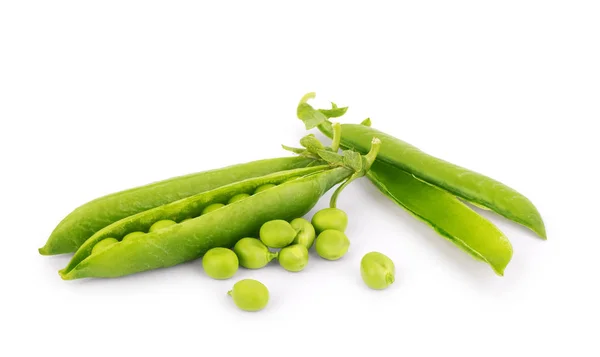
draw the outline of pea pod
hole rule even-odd
[[[511,260],[513,252],[511,244],[505,236],[496,226],[473,210],[453,195],[436,187],[415,179],[409,174],[384,162],[375,161],[367,175],[368,179],[384,194],[413,215],[430,226],[441,235],[458,246],[476,259],[481,260],[489,264],[497,275],[502,276],[506,267]]]
[[[56,226],[43,247],[38,249],[41,255],[50,255],[75,252],[85,240],[101,229],[123,218],[187,197],[244,179],[261,176],[275,172],[314,165],[316,160],[304,157],[284,157],[280,158],[260,160],[177,177],[122,191],[98,198],[82,205],[70,213]]]
[[[546,239],[545,225],[537,209],[530,200],[520,193],[504,184],[484,175],[459,166],[430,155],[410,144],[383,132],[370,127],[370,125],[356,124],[342,124],[341,147],[364,153],[369,150],[369,143],[373,137],[379,138],[382,142],[380,151],[377,157],[377,162],[384,162],[412,175],[417,179],[427,182],[478,206],[492,210],[501,215],[532,230],[542,238]],[[331,123],[326,118],[333,116],[340,116],[344,114],[346,108],[338,108],[334,106],[333,113],[314,110],[305,102],[315,95],[311,92],[301,100],[298,111],[300,119],[304,120],[307,128],[317,127],[327,136],[332,137]]]
[[[255,188],[268,183],[278,184],[292,177],[305,175],[327,169],[327,165],[304,168],[284,171],[245,180],[224,186],[188,197],[129,216],[111,224],[101,229],[83,243],[75,253],[68,265],[61,271],[61,275],[68,273],[90,255],[95,244],[107,237],[115,237],[120,239],[132,232],[149,232],[151,227],[157,222],[164,220],[179,222],[178,226],[191,223],[194,217],[211,215],[228,207],[228,205],[204,214],[206,208],[220,202],[226,202],[231,197],[244,192],[253,192]],[[146,241],[152,233],[148,233],[143,237],[135,241]],[[266,190],[255,196],[262,195],[270,190]],[[168,230],[172,225],[159,231]],[[128,243],[124,240],[123,244]]]
[[[305,214],[311,210],[322,195],[335,185],[348,178],[354,173],[346,167],[337,167],[305,176],[299,179],[287,182],[183,223],[173,225],[158,231],[149,233],[143,239],[131,240],[114,244],[97,254],[87,255],[83,260],[80,255],[76,265],[60,272],[62,278],[66,280],[90,277],[117,277],[153,269],[169,267],[201,257],[208,250],[215,247],[232,247],[239,239],[256,233],[264,222],[276,219],[288,220]],[[147,225],[150,217],[157,218],[166,215],[176,215],[175,220],[184,212],[201,210],[200,202],[208,203],[214,199],[221,199],[229,195],[253,190],[266,183],[272,183],[265,180],[256,179],[225,186],[190,198],[193,202],[178,201],[143,213],[135,217],[129,217],[114,224],[111,230],[118,230],[124,234],[130,229],[139,229],[139,225]],[[80,249],[89,250],[90,246],[87,241]],[[99,239],[98,235],[90,239]]]

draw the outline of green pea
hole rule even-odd
[[[297,233],[293,241],[294,244],[300,244],[304,245],[307,249],[311,248],[314,242],[316,235],[315,230],[312,224],[307,220],[303,218],[296,218],[289,223],[297,232]]]
[[[295,229],[291,225],[291,224],[284,220],[273,220],[267,222],[262,225],[259,232],[260,240],[267,246],[273,248],[282,248],[292,243],[297,233]]]
[[[106,238],[96,243],[92,249],[92,254],[98,253],[105,250],[106,249],[116,243],[118,243],[118,240],[114,238]]]
[[[250,195],[245,193],[240,193],[242,194],[237,194],[230,198],[230,199],[228,202],[228,204],[234,203],[234,202],[242,200],[246,198],[250,197]]]
[[[246,237],[241,239],[235,244],[233,249],[239,260],[239,264],[243,267],[249,269],[258,269],[264,267],[272,260],[277,257],[277,253],[271,252],[263,242],[255,238]]]
[[[316,239],[315,248],[318,255],[327,260],[335,260],[339,259],[345,255],[349,249],[350,241],[344,233],[337,230],[329,229],[320,233]]]
[[[317,234],[326,230],[331,229],[337,230],[343,232],[347,229],[348,219],[347,214],[343,211],[337,208],[325,208],[315,213],[312,219],[312,224],[316,230]]]
[[[228,291],[228,295],[232,297],[236,306],[242,310],[252,312],[262,310],[268,304],[269,298],[269,292],[266,286],[257,280],[251,279],[244,279],[235,283],[232,290]]]
[[[123,237],[122,241],[130,240],[131,239],[140,236],[142,236],[146,233],[140,231],[136,231],[128,234]]]
[[[208,276],[214,279],[228,279],[234,276],[238,269],[239,265],[239,261],[237,255],[230,249],[219,247],[215,247],[206,252],[202,259],[202,265],[205,272]]]
[[[254,194],[256,194],[258,193],[274,187],[277,185],[273,184],[264,184],[266,185],[259,186],[254,192]]]
[[[378,252],[369,252],[362,257],[361,264],[361,275],[363,280],[368,287],[378,290],[385,289],[395,281],[395,267],[393,262],[390,258],[383,254]]]
[[[149,232],[154,232],[170,226],[176,224],[176,222],[171,220],[161,220],[156,222],[149,228]]]
[[[220,203],[214,203],[209,205],[204,208],[201,214],[203,215],[214,211],[225,206],[224,204]]]
[[[304,269],[308,262],[309,258],[308,249],[304,245],[300,244],[294,244],[284,248],[279,251],[278,256],[279,263],[282,267],[288,271],[294,272],[298,272]]]

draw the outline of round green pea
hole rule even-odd
[[[224,204],[220,203],[214,203],[209,205],[204,208],[201,214],[203,215],[209,213],[225,206]]]
[[[293,241],[297,233],[295,229],[291,225],[291,224],[284,220],[274,220],[266,222],[262,225],[259,232],[260,240],[267,246],[273,248],[282,248],[290,245]]]
[[[297,233],[293,241],[294,244],[300,244],[304,245],[307,249],[311,248],[314,242],[316,235],[315,229],[311,223],[307,220],[303,218],[296,218],[289,223],[297,232]]]
[[[254,192],[254,194],[261,192],[274,187],[277,186],[274,184],[265,184],[263,185],[258,187]]]
[[[278,255],[277,253],[271,252],[265,244],[258,239],[247,237],[241,239],[234,245],[233,249],[239,260],[239,264],[243,267],[249,269],[258,269],[264,267]]]
[[[242,200],[246,198],[250,197],[250,195],[245,193],[242,193],[232,196],[228,202],[228,204],[234,203],[234,202]]]
[[[366,285],[372,289],[381,290],[386,288],[395,282],[395,267],[393,261],[385,255],[379,252],[369,252],[362,257],[360,268],[362,278]]]
[[[262,310],[268,304],[269,298],[269,292],[266,286],[257,280],[251,279],[244,279],[235,283],[232,289],[228,293],[233,299],[236,306],[242,310],[252,312]]]
[[[343,211],[337,208],[325,208],[315,213],[312,219],[312,224],[316,230],[317,234],[326,230],[332,229],[344,232],[347,227],[348,223],[348,219],[347,214]]]
[[[316,237],[315,249],[318,255],[323,258],[329,260],[335,260],[339,259],[345,255],[349,248],[350,242],[346,235],[342,232],[337,230],[330,229],[322,232]]]
[[[114,244],[118,243],[118,240],[114,238],[106,238],[96,243],[92,249],[92,254],[98,253],[105,250]]]
[[[202,265],[205,272],[208,276],[214,279],[220,279],[218,280],[228,279],[234,276],[238,269],[239,265],[239,261],[237,255],[230,249],[219,247],[209,249],[202,258]]]
[[[149,228],[149,232],[154,232],[159,230],[176,224],[176,222],[172,220],[161,220],[156,222]]]
[[[288,271],[293,272],[298,272],[304,269],[308,262],[309,258],[308,249],[304,245],[300,244],[294,244],[284,248],[279,251],[278,256],[279,265]]]
[[[136,232],[132,232],[124,236],[122,240],[123,241],[132,240],[130,239],[137,237],[142,236],[146,233],[139,231],[134,231]]]

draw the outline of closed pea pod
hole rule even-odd
[[[38,250],[41,255],[50,255],[75,252],[86,240],[103,228],[122,219],[147,210],[225,185],[246,179],[258,177],[277,172],[311,166],[316,160],[304,157],[285,157],[281,158],[260,160],[192,174],[181,176],[118,192],[92,200],[80,206],[67,215],[54,229],[43,247]]]
[[[379,252],[369,252],[362,257],[360,266],[361,276],[366,285],[372,289],[379,290],[384,289],[395,282],[395,266],[392,260],[385,255]]]
[[[242,267],[249,269],[259,269],[265,267],[270,262],[277,257],[277,253],[271,252],[263,242],[255,238],[247,237],[241,239],[234,245],[233,250],[237,256]]]

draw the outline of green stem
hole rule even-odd
[[[337,122],[332,125],[332,128],[333,132],[332,139],[331,148],[333,152],[338,152],[340,146],[341,138],[341,125]]]
[[[368,170],[374,162],[379,152],[381,145],[381,140],[377,138],[373,138],[371,143],[371,147],[369,152],[364,156],[366,160],[367,167],[366,167],[365,171],[369,171]]]
[[[330,200],[330,207],[332,208],[336,208],[337,199],[341,191],[351,182],[362,175],[358,175],[358,173],[355,173],[349,178],[341,185],[335,190]]]

